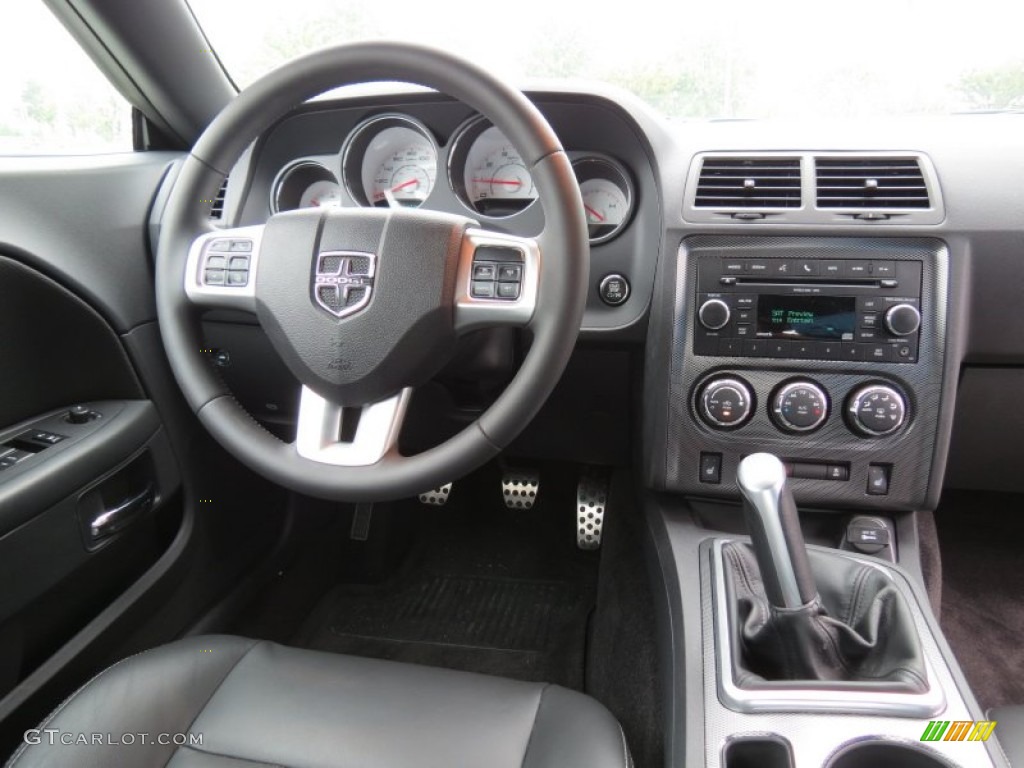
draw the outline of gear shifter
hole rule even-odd
[[[796,505],[787,483],[785,467],[776,456],[764,452],[747,456],[739,465],[737,479],[744,501],[743,508],[767,598],[772,606],[779,609],[798,609],[817,599],[818,595],[800,526]]]
[[[737,653],[737,679],[743,682],[771,680],[846,683],[919,693],[927,680],[915,625],[904,597],[888,577],[875,566],[844,554],[818,548],[808,551],[801,532],[798,514],[782,462],[772,454],[758,453],[747,457],[740,462],[737,477],[752,543],[730,542],[723,547],[726,608],[730,610]]]

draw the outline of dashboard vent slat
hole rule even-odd
[[[224,206],[228,182],[226,177],[220,186],[217,194],[211,206],[209,219],[213,220],[221,220],[223,216]]]
[[[694,205],[698,207],[736,209],[786,208],[799,208],[801,204],[801,164],[799,158],[738,158],[706,157],[703,161],[698,181]]]
[[[865,209],[928,209],[931,204],[928,189],[918,159],[913,157],[815,157],[815,164],[817,188],[816,197],[818,208]]]

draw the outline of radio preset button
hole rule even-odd
[[[869,269],[870,274],[874,277],[883,278],[892,278],[896,276],[895,262],[871,262]]]
[[[823,261],[821,264],[821,273],[823,276],[839,278],[843,277],[845,273],[845,262],[832,260],[830,261]]]
[[[863,278],[869,277],[868,268],[869,262],[865,261],[845,261],[846,277]]]
[[[820,427],[828,418],[828,396],[820,386],[810,381],[802,380],[788,383],[779,389],[773,399],[771,414],[777,426],[785,432],[803,433],[812,431]]]
[[[731,313],[729,306],[722,299],[709,299],[702,304],[698,311],[698,318],[701,324],[706,328],[710,330],[719,330],[725,327],[728,323],[730,319]]]

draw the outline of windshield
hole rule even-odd
[[[228,71],[240,87],[295,56],[325,45],[366,38],[405,39],[438,46],[473,60],[517,84],[533,78],[584,78],[612,83],[634,92],[672,118],[785,118],[936,114],[1024,107],[1024,4],[997,0],[868,0],[853,4],[800,0],[768,3],[763,0],[694,3],[641,0],[606,5],[546,0],[513,0],[506,6],[447,0],[424,3],[420,0],[287,2],[279,0],[190,0],[191,6]]]

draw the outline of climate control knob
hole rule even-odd
[[[719,378],[711,381],[703,389],[699,403],[700,416],[709,426],[719,429],[727,429],[741,426],[749,419],[753,412],[752,394],[749,385],[739,378]]]
[[[718,330],[726,326],[730,319],[731,314],[729,306],[722,299],[709,299],[702,304],[698,311],[698,318],[701,324],[706,328],[710,330]]]
[[[884,324],[889,333],[896,336],[903,337],[912,335],[919,329],[921,322],[921,316],[917,308],[909,304],[898,304],[888,309],[884,315]]]
[[[829,399],[824,389],[815,383],[807,380],[798,380],[786,384],[779,388],[772,401],[771,415],[776,425],[785,432],[798,433],[810,432],[820,427],[827,420],[829,409]]]
[[[850,396],[847,408],[850,423],[855,430],[868,437],[880,437],[894,433],[902,427],[906,420],[906,403],[903,395],[892,386],[881,384],[871,384],[860,388]]]

